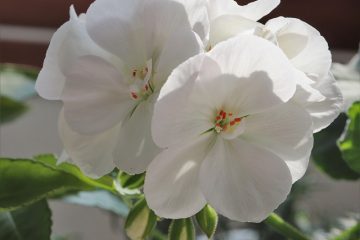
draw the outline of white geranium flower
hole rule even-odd
[[[208,44],[207,49],[211,49],[213,47],[218,43],[236,35],[241,33],[248,32],[254,32],[255,29],[263,25],[257,22],[259,20],[263,17],[268,14],[275,8],[280,4],[280,0],[257,0],[248,4],[243,6],[239,5],[233,0],[208,0],[208,13],[210,21],[210,39]]]
[[[313,142],[311,117],[302,107],[289,101],[294,95],[296,88],[296,72],[282,51],[273,44],[259,37],[248,35],[241,35],[219,44],[209,52],[193,57],[175,69],[162,89],[154,109],[152,132],[156,144],[165,149],[152,161],[147,170],[144,189],[146,199],[149,205],[159,216],[169,218],[184,218],[195,215],[207,202],[223,215],[233,220],[260,222],[285,199],[290,190],[292,184],[302,176],[306,170]]]
[[[331,54],[326,41],[315,28],[304,22],[298,19],[290,18],[278,17],[267,22],[263,28],[258,28],[256,34],[268,39],[276,44],[286,55],[294,66],[303,73],[303,77],[299,79],[297,91],[293,100],[306,108],[313,118],[313,124],[314,132],[317,132],[328,126],[338,115],[342,107],[342,96],[340,91],[336,85],[336,81],[330,72],[331,60]]]
[[[67,155],[87,174],[93,176],[101,176],[112,170],[115,165],[129,173],[139,173],[145,170],[149,162],[159,151],[150,134],[150,126],[153,104],[161,87],[172,70],[179,64],[202,51],[201,40],[207,37],[207,12],[205,2],[188,0],[97,0],[91,5],[86,14],[78,17],[73,13],[70,21],[60,28],[52,39],[43,68],[37,83],[37,89],[40,95],[50,99],[61,99],[64,103],[64,108],[61,114],[59,124],[60,133]]]

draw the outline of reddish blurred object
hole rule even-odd
[[[263,20],[279,16],[289,16],[299,18],[307,22],[317,28],[324,36],[328,41],[331,49],[350,49],[354,50],[358,48],[360,37],[360,0],[345,0],[341,1],[333,0],[282,0],[281,5]],[[84,13],[93,0],[33,0],[29,1],[19,0],[1,0],[0,5],[0,24],[43,27],[57,28],[68,19],[69,6],[73,4],[78,13]],[[41,45],[33,43],[11,42],[0,39],[0,62],[11,62],[41,66],[47,48],[46,44]],[[237,0],[242,5],[252,1],[246,0]]]

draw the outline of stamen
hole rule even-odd
[[[226,130],[235,126],[241,122],[242,118],[240,117],[233,118],[233,113],[231,112],[228,113],[223,110],[220,110],[218,114],[215,118],[215,126],[214,130],[218,133],[219,133],[222,131],[226,131]]]
[[[139,98],[138,97],[136,93],[135,92],[131,92],[131,96],[135,99]]]

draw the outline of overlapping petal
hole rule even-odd
[[[136,174],[144,172],[149,164],[160,151],[160,150],[155,144],[151,135],[151,121],[153,110],[153,103],[150,101],[144,101],[137,105],[129,117],[125,119],[120,132],[118,136],[114,154],[115,154],[115,162],[118,167],[124,171],[131,174]]]
[[[271,43],[256,36],[240,35],[218,44],[213,50],[208,53],[210,57],[216,60],[224,74],[232,74],[241,78],[249,78],[252,74],[257,73],[255,80],[253,82],[266,78],[270,80],[268,88],[271,90],[270,92],[278,97],[277,103],[288,101],[294,94],[296,87],[294,72],[292,67],[287,58],[280,49],[279,49]],[[275,103],[275,101],[262,102],[266,105]],[[269,95],[260,97],[267,98]],[[256,101],[261,101],[264,99],[259,99]]]
[[[200,100],[205,96],[197,93],[193,94],[196,80],[200,74],[209,74],[215,76],[221,72],[214,62],[204,54],[200,54],[188,60],[176,68],[170,76],[160,92],[160,95],[154,109],[154,113],[152,121],[152,133],[154,140],[158,146],[165,147],[191,139],[213,127],[212,121],[208,121],[214,113],[212,108],[208,105],[197,106],[196,101],[205,102]],[[200,73],[203,64],[205,64],[204,73]],[[206,58],[209,62],[205,60]]]
[[[291,188],[291,176],[288,168],[284,161],[274,154],[264,149],[259,148],[240,139],[229,141],[218,138],[214,146],[209,152],[200,169],[200,187],[208,203],[221,214],[233,220],[245,222],[259,222],[265,219],[278,205],[284,201]]]
[[[57,30],[52,38],[44,61],[44,65],[39,74],[36,84],[36,88],[39,95],[50,100],[59,100],[61,96],[64,86],[66,77],[63,75],[71,70],[73,65],[77,58],[86,55],[92,55],[99,56],[105,59],[109,59],[111,55],[95,44],[90,38],[85,29],[86,15],[77,16],[73,7],[70,7],[70,20],[67,22]]]
[[[146,61],[159,55],[166,44],[173,35],[175,31],[188,30],[193,29],[190,22],[206,26],[207,17],[191,20],[187,11],[190,11],[194,15],[199,12],[200,16],[206,7],[199,4],[194,4],[190,1],[181,2],[177,1],[153,0],[128,0],[124,1],[110,0],[98,0],[91,5],[87,13],[87,28],[90,35],[100,46],[116,55],[131,67],[138,67],[145,63]],[[206,30],[202,30],[204,32],[202,37],[204,37]],[[188,36],[185,34],[181,39]]]
[[[113,154],[113,152],[117,136],[120,129],[120,124],[116,125],[112,128],[98,134],[88,135],[83,135],[73,131],[65,120],[63,112],[61,112],[59,119],[59,129],[60,137],[64,145],[65,151],[71,157],[71,162],[76,164],[85,174],[91,177],[97,178],[109,173],[115,168]]]
[[[255,21],[250,20],[238,15],[224,15],[215,19],[211,22],[210,37],[209,36],[210,41],[209,43],[211,47],[215,46],[218,43],[226,40],[239,34],[244,33],[252,34],[257,27],[262,27],[262,24]]]
[[[61,99],[64,103],[64,111],[65,117],[71,128],[79,133],[88,134],[98,133],[106,130],[121,122],[129,114],[135,103],[130,97],[129,90],[121,73],[109,63],[99,57],[93,56],[85,56],[78,58],[71,71],[67,74],[67,78]]]
[[[289,58],[294,66],[307,74],[317,78],[325,77],[329,71],[331,63],[331,54],[326,41],[315,28],[300,20],[295,18],[289,18],[280,17],[269,20],[266,24],[266,28],[267,28],[276,35],[277,41],[279,46]]]
[[[205,199],[199,187],[199,172],[201,163],[204,158],[212,136],[206,134],[182,145],[165,150],[156,157],[148,167],[144,188],[145,195],[150,208],[154,210],[157,215],[169,218],[183,218],[192,216],[203,208],[206,203]]]
[[[289,166],[291,173],[294,182],[303,176],[307,168],[309,159],[311,153],[313,141],[312,130],[312,119],[305,109],[292,102],[289,102],[268,111],[251,115],[246,118],[246,125],[245,132],[240,137],[261,148],[264,148],[272,152],[277,155],[286,162]]]
[[[337,86],[336,81],[330,72],[329,75],[315,82],[311,87],[319,90],[321,94],[325,97],[322,101],[310,100],[304,98],[300,96],[297,92],[294,97],[294,101],[303,106],[310,114],[312,118],[313,122],[313,129],[315,133],[325,128],[333,122],[340,113],[343,107],[343,97],[340,90]]]

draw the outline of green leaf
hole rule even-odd
[[[85,176],[79,171],[74,171],[66,170],[60,165],[59,167],[39,161],[24,159],[14,159],[0,158],[0,210],[10,210],[33,203],[44,198],[59,196],[70,192],[82,190],[93,190],[97,188],[103,188],[108,189],[109,187]],[[50,155],[48,155],[50,160],[51,160]]]
[[[207,236],[210,240],[215,233],[218,221],[218,216],[216,212],[210,205],[206,205],[201,211],[196,214],[196,219],[201,229]]]
[[[342,157],[347,163],[351,169],[360,174],[360,101],[353,103],[353,105],[349,108],[348,113],[348,120],[346,129],[342,138],[339,142],[339,146],[342,153]]]
[[[62,200],[68,203],[76,204],[86,206],[92,207],[96,207],[102,209],[112,212],[122,217],[126,217],[129,211],[128,207],[116,196],[108,191],[98,190],[99,191],[80,192],[76,194],[67,196],[61,199]]]
[[[346,122],[347,118],[345,114],[341,114],[329,127],[319,132],[314,135],[314,147],[312,153],[312,158],[314,162],[318,168],[329,176],[335,179],[355,180],[360,178],[360,175],[351,169],[342,158],[341,151],[337,145],[337,141],[341,135],[344,129]]]
[[[141,201],[140,199],[130,211],[126,220],[125,225],[125,229],[127,236],[131,239],[136,240],[145,239],[152,231],[155,228],[157,220],[157,216],[154,213],[147,205],[145,198],[141,199]]]
[[[40,162],[52,168],[66,172],[80,179],[81,181],[86,182],[91,185],[103,189],[113,192],[115,192],[115,191],[112,186],[113,184],[113,179],[109,176],[105,176],[95,180],[88,177],[84,175],[78,167],[72,164],[66,162],[60,163],[62,164],[57,164],[57,160],[53,154],[43,154],[41,155],[35,156],[34,159],[38,162]]]
[[[195,228],[193,222],[191,218],[187,218],[185,219],[177,219],[172,221],[169,228],[169,240],[195,240]]]
[[[51,222],[51,212],[46,201],[44,200],[29,206],[12,211],[4,212],[0,212],[0,239],[5,240],[50,240],[52,220]]]
[[[120,172],[118,176],[118,181],[119,179],[121,186],[124,188],[131,189],[137,189],[143,186],[145,177],[145,173],[140,174],[130,175],[124,172]]]
[[[26,111],[27,109],[26,105],[21,102],[14,100],[4,96],[0,96],[0,123],[4,123],[13,120],[18,117]]]

